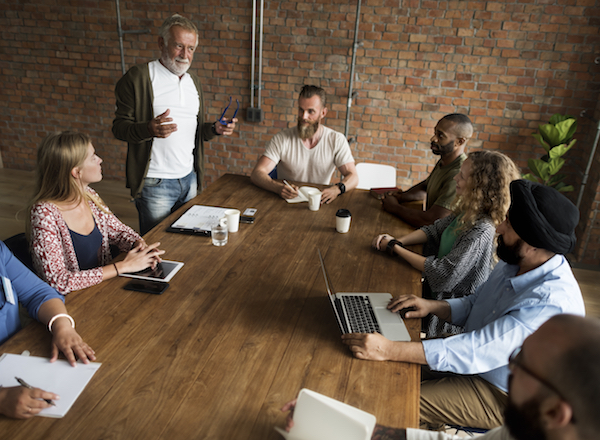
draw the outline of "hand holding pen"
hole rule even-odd
[[[22,380],[17,378],[21,386],[13,387],[0,387],[0,413],[8,417],[23,419],[32,417],[36,415],[44,409],[54,405],[53,401],[59,399],[58,395],[36,388],[32,387]]]
[[[290,199],[294,198],[298,196],[298,189],[295,185],[291,185],[285,180],[283,180],[284,185],[282,189],[280,194],[282,198],[286,199]]]

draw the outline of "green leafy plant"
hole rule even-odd
[[[532,173],[525,174],[523,178],[549,186],[553,187],[559,191],[564,192],[574,191],[574,187],[563,182],[565,176],[557,173],[565,163],[564,154],[571,149],[576,142],[573,136],[577,128],[577,119],[568,115],[555,114],[550,118],[549,123],[539,126],[539,132],[532,134],[538,141],[547,153],[540,159],[528,159],[528,166]]]

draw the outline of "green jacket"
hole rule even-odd
[[[153,117],[153,92],[149,74],[148,64],[142,64],[131,67],[128,71],[117,83],[115,88],[116,102],[115,118],[113,122],[112,131],[116,139],[128,142],[128,148],[126,166],[126,186],[131,189],[131,194],[134,198],[140,195],[149,166],[150,161],[153,138],[148,129],[148,124]],[[201,192],[204,175],[204,141],[208,141],[215,136],[211,129],[212,123],[204,123],[204,105],[202,89],[199,76],[189,72],[198,92],[200,104],[197,120],[197,129],[195,137],[194,162],[194,168],[197,174],[198,192]]]

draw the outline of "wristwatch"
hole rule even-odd
[[[340,195],[344,194],[346,190],[344,183],[340,182],[336,184],[340,190],[341,191]]]
[[[398,245],[403,248],[404,247],[402,243],[399,241],[395,239],[393,239],[389,241],[386,247],[386,251],[389,255],[393,256],[394,254],[394,249],[395,245]]]

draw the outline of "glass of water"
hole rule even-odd
[[[221,219],[219,222],[211,227],[211,236],[213,245],[218,246],[223,246],[227,244],[228,238],[228,232],[226,219]]]

